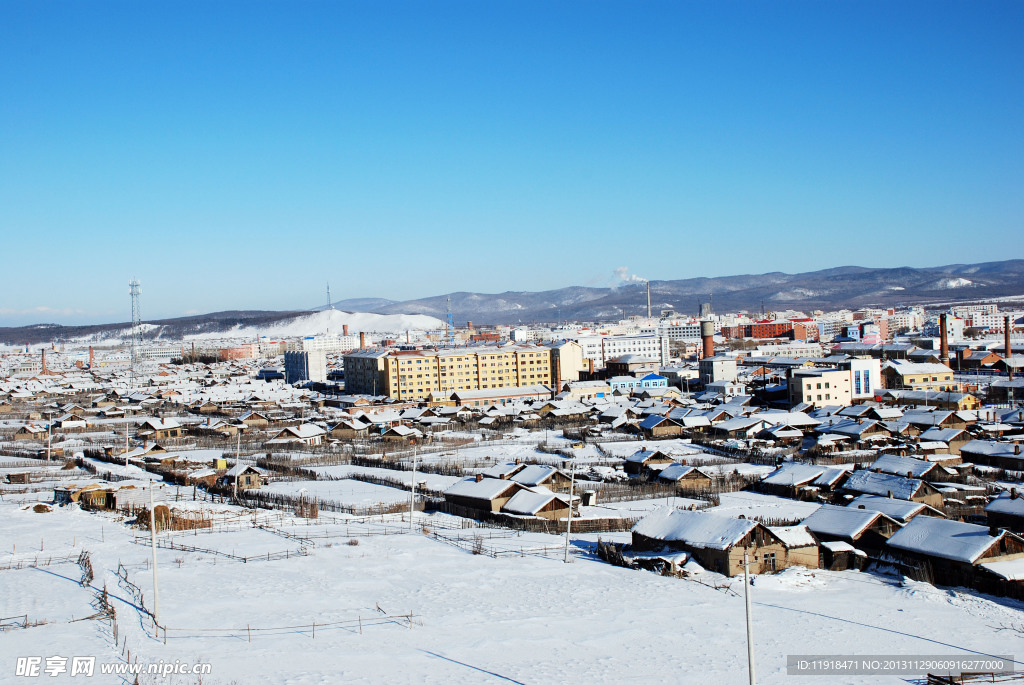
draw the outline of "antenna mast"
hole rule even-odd
[[[135,381],[139,371],[139,359],[141,352],[141,334],[142,336],[140,302],[141,286],[138,280],[133,277],[129,284],[130,288],[132,319],[130,339],[130,381],[131,387],[134,387]]]
[[[327,289],[327,309],[332,310],[334,309],[331,294],[329,282],[327,282],[326,291]]]

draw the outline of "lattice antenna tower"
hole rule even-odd
[[[331,295],[330,285],[328,281],[326,285],[327,297],[327,310],[333,310],[334,308]]]
[[[447,322],[449,343],[454,347],[455,341],[455,329],[450,296],[448,296],[446,300]]]
[[[140,302],[141,286],[138,280],[133,277],[129,284],[131,297],[132,321],[130,340],[130,373],[131,385],[134,386],[137,374],[139,373],[139,363],[141,352],[142,335]]]

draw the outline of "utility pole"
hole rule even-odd
[[[157,567],[156,548],[155,521],[155,511],[153,491],[154,486],[152,476],[150,476],[150,485],[149,489],[150,501],[150,524],[152,555],[153,575],[154,604],[153,617],[155,625],[159,627],[159,606],[158,583]]]
[[[410,533],[414,531],[413,520],[415,508],[416,475],[418,447],[414,445],[413,465],[411,485],[410,504],[410,516],[409,527]]]
[[[52,420],[52,412],[48,412],[47,431],[47,463],[51,460]]]
[[[573,498],[576,467],[575,456],[572,461],[568,515],[566,521],[566,535],[565,542],[564,563],[569,563],[570,534],[571,524],[571,520],[573,512]]]
[[[744,547],[743,569],[744,571],[744,593],[746,624],[747,650],[749,685],[756,685],[752,624],[751,619],[751,603],[749,587],[748,558],[747,548]]]
[[[126,418],[125,429],[125,457],[126,477],[127,475],[127,469],[129,465],[129,460],[128,456],[129,448],[129,424],[130,422],[127,409],[125,413]]]

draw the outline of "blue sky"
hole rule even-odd
[[[286,309],[318,306],[330,280],[333,296],[405,299],[460,290],[492,292],[613,284],[616,266],[653,280],[846,266],[926,266],[1024,257],[1024,4],[1017,2],[229,2],[1,2],[0,7],[0,226],[6,258],[0,281],[0,325],[129,319],[128,280],[140,278],[145,319],[228,309]]]

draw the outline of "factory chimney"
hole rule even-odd
[[[700,330],[702,341],[701,359],[714,357],[714,322],[707,320],[700,321]]]
[[[647,282],[647,318],[650,319],[652,315],[651,304],[651,287],[649,279]]]
[[[947,314],[943,312],[940,316],[940,362],[948,367],[950,362],[949,355],[947,325]]]
[[[344,337],[349,335],[349,325],[347,324],[343,324],[343,333]]]
[[[1012,357],[1011,334],[1011,321],[1010,316],[1004,316],[1004,346],[1005,352],[1004,357],[1007,363],[1008,376],[1009,380],[1013,380],[1013,370],[1009,363]]]
[[[46,359],[46,351],[44,347],[41,351],[41,363],[42,369],[41,374],[48,374]]]
[[[94,359],[94,351],[93,346],[89,345],[89,368],[91,369],[95,368]]]
[[[359,348],[360,350],[365,349],[366,345],[365,338],[365,332],[360,332],[359,344]]]

